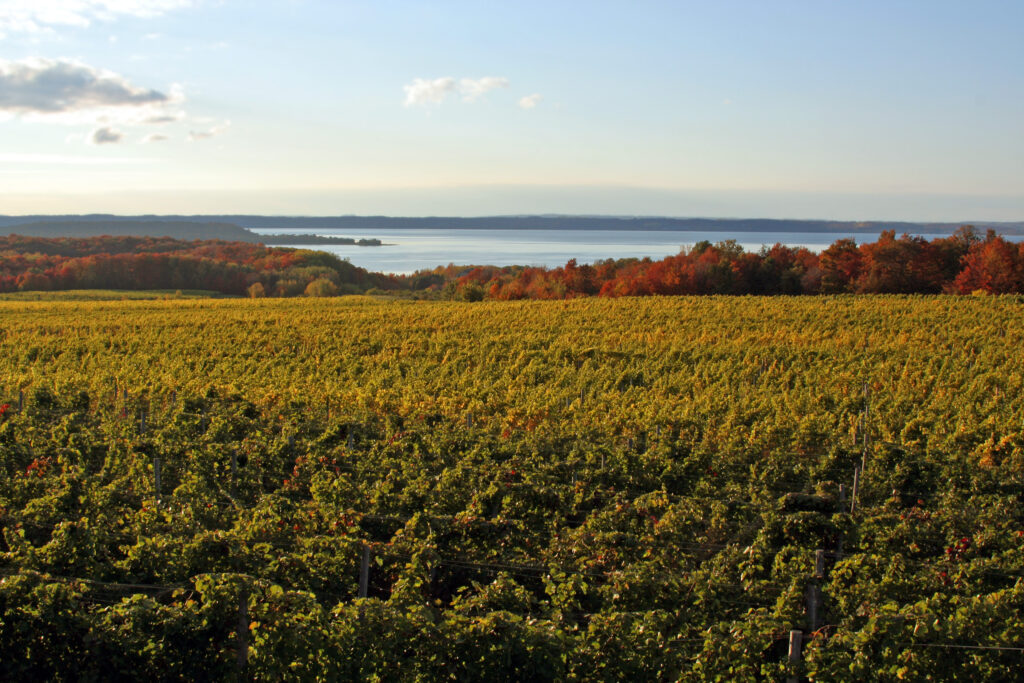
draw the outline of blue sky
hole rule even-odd
[[[694,216],[746,216],[934,220],[1024,220],[1024,2],[722,0],[718,2],[364,2],[289,0],[0,0],[0,213],[60,212],[465,215],[551,212]]]

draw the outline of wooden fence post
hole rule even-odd
[[[231,484],[232,497],[237,495],[237,472],[238,468],[237,459],[237,450],[232,448],[230,462],[232,483]]]
[[[369,545],[365,544],[362,547],[360,570],[358,597],[363,598],[368,597],[368,587],[369,577],[370,559],[371,553]]]
[[[361,553],[360,572],[358,594],[358,598],[368,598],[368,593],[370,558],[370,548],[368,544],[363,544]],[[358,615],[360,620],[364,619],[365,611],[365,606],[360,604],[358,610]]]
[[[154,487],[157,506],[161,501],[161,459],[154,456],[153,461]]]
[[[813,633],[820,627],[821,606],[821,593],[820,582],[824,577],[824,550],[817,550],[815,554],[815,565],[814,572],[807,586],[806,603],[808,630]]]
[[[852,489],[850,507],[850,513],[853,514],[856,509],[856,505],[859,492],[859,482],[860,472],[859,468],[855,468],[854,473],[853,487]]]
[[[790,630],[789,642],[788,659],[791,666],[795,668],[800,666],[801,654],[802,632],[798,630]],[[799,676],[792,676],[787,679],[787,683],[798,683]]]
[[[238,680],[245,680],[245,673],[247,668],[248,652],[248,634],[249,630],[248,607],[249,590],[243,586],[240,593],[238,608],[238,617],[236,631],[236,668],[238,676]]]

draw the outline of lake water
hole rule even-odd
[[[706,240],[713,243],[734,238],[748,251],[757,251],[764,245],[772,245],[778,242],[790,246],[803,246],[815,251],[825,249],[838,239],[849,236],[860,242],[877,241],[878,234],[843,235],[834,233],[784,232],[775,233],[761,232],[630,231],[423,229],[364,231],[359,232],[292,228],[252,229],[257,234],[310,234],[356,238],[376,238],[389,245],[377,247],[310,245],[306,248],[331,252],[369,271],[404,274],[454,263],[458,265],[523,265],[557,267],[574,258],[581,264],[610,258],[649,257],[656,259],[677,254],[683,246]],[[940,235],[922,235],[929,240]]]

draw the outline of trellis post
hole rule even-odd
[[[161,501],[161,461],[159,457],[154,457],[152,462],[153,462],[154,488],[157,505],[159,505]]]
[[[791,666],[795,669],[800,665],[801,656],[802,634],[801,630],[790,630],[789,641],[788,659]],[[787,683],[798,683],[798,676],[792,676],[787,679]]]

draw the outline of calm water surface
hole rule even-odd
[[[561,266],[574,257],[581,264],[612,258],[647,257],[658,259],[678,253],[681,248],[705,240],[713,243],[727,239],[734,239],[750,252],[778,242],[791,246],[803,246],[816,251],[824,249],[838,239],[849,236],[860,242],[873,242],[879,237],[875,234],[847,235],[829,233],[649,231],[631,231],[422,229],[365,231],[355,233],[345,230],[312,230],[297,228],[253,229],[258,234],[311,234],[360,238],[377,238],[390,246],[375,247],[311,245],[307,248],[332,252],[358,266],[377,272],[404,274],[454,263],[458,265],[503,265]],[[928,240],[940,235],[923,235]]]

